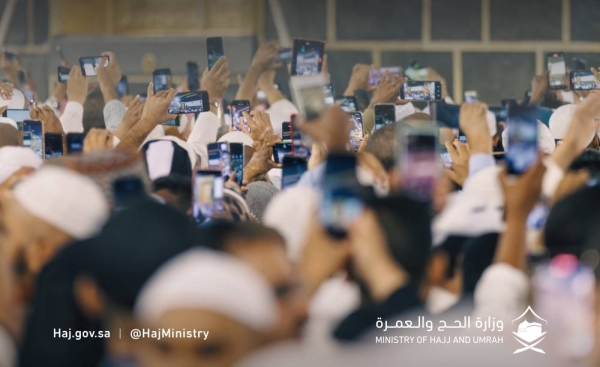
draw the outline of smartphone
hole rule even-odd
[[[295,76],[290,78],[290,87],[292,94],[292,98],[300,113],[307,121],[307,122],[315,119],[327,108],[325,91],[328,83],[327,83],[324,75],[319,74],[314,76]]]
[[[165,90],[169,89],[171,85],[171,70],[167,68],[163,69],[158,69],[154,70],[153,75],[154,93],[157,93],[158,91]]]
[[[590,71],[572,71],[569,76],[570,84],[570,90],[587,90],[600,89],[600,87],[597,83],[594,74]]]
[[[34,151],[37,156],[41,159],[45,158],[43,128],[41,121],[33,120],[23,120],[23,146],[30,149]]]
[[[375,124],[374,129],[377,130],[381,128],[386,125],[396,122],[396,110],[394,104],[376,104],[374,107],[375,120]]]
[[[549,88],[555,90],[559,90],[566,89],[566,85],[564,83],[564,78],[567,72],[566,68],[566,64],[563,52],[552,52],[546,54],[546,60],[548,75]]]
[[[413,101],[438,101],[442,100],[441,86],[441,82],[427,81],[407,81],[404,85],[400,92],[400,98],[404,100]]]
[[[363,140],[363,117],[361,112],[352,112],[348,114],[352,123],[352,129],[350,132],[350,144],[353,150],[357,151],[361,144]]]
[[[232,126],[235,131],[242,131],[241,127],[244,127],[250,131],[250,127],[246,119],[243,115],[243,112],[250,113],[250,100],[234,100],[230,106],[231,108]]]
[[[324,42],[302,39],[294,39],[292,60],[291,69],[291,76],[314,76],[321,73],[324,53]]]
[[[515,175],[520,175],[536,162],[538,154],[538,142],[537,107],[531,107],[511,106],[508,110],[507,127],[508,125],[508,149],[506,153],[507,170],[508,174]]]
[[[277,163],[282,163],[285,156],[292,153],[292,144],[290,143],[277,143],[273,145],[273,154],[274,162]]]
[[[478,102],[478,95],[477,91],[476,91],[470,90],[472,91],[465,91],[464,94],[464,99],[465,103],[469,103]]]
[[[535,313],[530,312],[514,322],[519,325],[519,332],[522,326],[527,328],[527,332],[537,331],[537,338],[523,339],[529,343],[523,345],[535,343],[538,338],[545,337],[544,350],[551,350],[554,355],[565,360],[580,360],[588,356],[592,351],[595,344],[596,309],[595,305],[596,281],[593,268],[579,262],[576,256],[569,254],[561,254],[553,258],[549,263],[537,266],[532,277],[534,293],[534,305]]]
[[[130,207],[146,197],[145,187],[139,177],[124,177],[122,178],[118,178],[112,182],[112,190],[115,210],[122,210]]]
[[[356,170],[357,160],[355,155],[346,155],[330,154],[327,158],[325,166],[325,172],[323,178],[322,190],[323,194],[321,209],[318,214],[320,222],[329,235],[337,239],[344,239],[347,235],[347,230],[360,216],[364,208],[364,205],[360,195],[360,188],[356,176]]]
[[[44,144],[45,158],[46,160],[63,156],[63,137],[61,133],[52,133],[48,132],[44,134]]]
[[[342,96],[335,99],[335,103],[339,105],[345,112],[353,112],[357,111],[357,105],[356,100],[354,96]]]
[[[161,122],[160,124],[166,126],[180,126],[180,115],[178,115],[173,119]]]
[[[370,70],[369,75],[369,86],[374,87],[380,83],[383,76],[386,72],[390,75],[396,75],[401,76],[404,69],[400,66],[396,66],[394,67],[386,67],[374,68]]]
[[[194,179],[194,191],[193,196],[192,211],[194,219],[199,222],[203,222],[216,214],[222,213],[224,208],[223,204],[224,194],[224,181],[220,170],[200,170],[195,172]]]
[[[437,103],[436,106],[436,120],[445,127],[453,129],[459,129],[459,124],[460,106],[443,103]]]
[[[325,95],[324,98],[325,104],[327,107],[332,106],[336,103],[335,97],[333,84],[329,83],[330,84],[325,85],[323,90]]]
[[[494,113],[495,117],[496,117],[496,121],[506,121],[507,119],[507,109],[508,108],[504,107],[490,106],[492,107],[488,107],[489,111],[493,113]]]
[[[572,59],[572,70],[575,71],[585,71],[589,70],[587,60],[586,60],[582,58],[574,57]]]
[[[291,48],[280,48],[278,54],[277,61],[282,63],[286,63],[286,64],[291,62],[293,57],[293,49]]]
[[[58,76],[58,82],[61,83],[67,83],[69,77],[70,69],[70,68],[65,67],[61,66],[58,66],[57,74]]]
[[[211,37],[206,40],[207,53],[208,63],[208,68],[211,69],[220,57],[224,56],[223,37]]]
[[[422,67],[417,61],[412,61],[409,65],[404,71],[405,76],[414,81],[423,81],[427,80],[428,72],[427,68]]]
[[[187,79],[188,81],[189,90],[191,91],[195,91],[199,90],[200,86],[199,81],[200,79],[199,68],[197,63],[190,61],[186,64]]]
[[[282,189],[285,189],[294,185],[299,181],[301,177],[307,170],[307,161],[305,158],[288,155],[283,158],[282,179]]]
[[[244,169],[245,165],[244,158],[244,145],[241,143],[229,143],[229,150],[231,165],[231,169],[235,174],[236,181],[239,186],[242,185]]]
[[[117,93],[119,97],[123,97],[129,94],[129,85],[128,81],[127,76],[123,75],[122,76],[117,86]]]
[[[199,91],[195,92],[177,93],[170,105],[168,109],[168,114],[179,114],[196,113],[208,111],[210,110],[210,105],[208,93],[205,91]]]
[[[19,130],[22,130],[22,123],[23,121],[31,119],[29,109],[6,109],[2,115],[4,117],[10,118],[11,119],[17,123],[17,125],[21,125]]]
[[[292,155],[308,159],[310,157],[311,153],[310,149],[308,148],[312,143],[309,138],[303,139],[304,136],[302,135],[296,126],[297,116],[295,113],[290,116],[290,131],[292,150]]]
[[[67,152],[68,154],[79,153],[83,151],[83,144],[85,136],[85,134],[83,133],[69,133],[66,135],[66,139],[67,145],[66,143]]]
[[[207,145],[208,157],[208,168],[211,170],[217,170],[221,171],[222,178],[223,176],[225,180],[228,180],[231,174],[231,160],[229,150],[229,144],[226,142],[218,142],[216,143],[211,143]]]
[[[108,66],[109,60],[109,56],[95,56],[93,57],[83,57],[79,59],[79,61],[83,75],[86,76],[96,76],[96,68],[104,58],[105,62],[104,67]]]
[[[282,122],[282,141],[285,142],[291,142],[292,140],[291,131],[290,122]]]
[[[416,199],[427,202],[431,201],[431,199],[440,168],[439,159],[440,153],[438,150],[438,130],[433,122],[432,124],[416,127],[398,126],[396,133],[400,148],[397,163],[402,176],[403,181],[402,186],[404,190]]]
[[[361,89],[357,89],[355,90],[354,91],[354,97],[356,101],[357,111],[363,111],[367,109],[370,104],[370,97],[368,91]]]

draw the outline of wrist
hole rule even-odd
[[[79,96],[72,97],[68,96],[68,101],[71,102],[76,102],[81,104],[82,105],[83,105],[86,99],[84,96],[83,98]]]

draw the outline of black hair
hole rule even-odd
[[[202,245],[214,250],[227,252],[229,246],[235,242],[240,241],[251,242],[256,241],[271,240],[285,245],[285,240],[281,234],[275,230],[255,222],[234,222],[222,220],[216,220],[208,223],[200,229],[201,231]]]
[[[83,123],[85,133],[89,132],[92,128],[106,129],[106,125],[104,119],[104,113],[103,111],[105,106],[104,99],[102,93],[99,89],[97,89],[88,94],[83,106],[84,108],[82,121]]]
[[[499,233],[489,233],[480,236],[469,241],[465,244],[464,255],[462,264],[463,274],[463,295],[467,296],[474,293],[476,285],[481,277],[486,268],[492,264],[495,254],[499,237]]]
[[[170,203],[182,212],[186,212],[191,207],[192,197],[192,181],[190,176],[186,176],[174,174],[167,176],[161,177],[153,181],[153,192],[157,192],[161,190],[166,190],[178,198],[175,203]]]
[[[393,123],[384,126],[372,133],[367,142],[366,151],[374,155],[382,164],[385,170],[388,171],[392,169],[395,165],[395,159],[397,150],[397,144],[395,134],[397,123]]]
[[[589,175],[596,177],[600,175],[600,152],[595,150],[589,149],[585,149],[583,153],[576,158],[573,162],[569,168],[569,170],[574,171],[585,169],[591,174]]]

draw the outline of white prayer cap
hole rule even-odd
[[[278,320],[278,308],[276,299],[269,284],[256,270],[230,255],[213,251],[200,249],[192,249],[173,258],[160,268],[145,284],[137,298],[134,310],[136,317],[145,322],[156,323],[162,315],[171,310],[184,309],[208,310],[223,315],[260,332],[269,331]]]
[[[91,237],[99,231],[109,217],[109,207],[102,191],[92,179],[68,169],[55,166],[44,166],[15,187],[14,194],[16,201],[31,214],[52,225],[76,239],[83,239]]]
[[[240,131],[234,131],[224,134],[218,141],[218,142],[241,143],[245,144],[244,145],[252,147],[253,146],[253,142],[252,138],[245,133]]]
[[[538,119],[537,123],[538,131],[538,147],[540,151],[546,154],[552,154],[556,146],[555,138],[548,127],[540,121]],[[511,126],[509,126],[502,132],[502,140],[505,151],[509,150],[508,136],[508,132]]]
[[[555,139],[564,139],[565,136],[569,128],[573,114],[575,110],[576,106],[572,104],[568,104],[560,107],[553,112],[550,118],[549,123],[549,127],[551,132]]]
[[[10,176],[23,167],[31,167],[37,169],[41,167],[43,163],[42,159],[40,158],[30,149],[22,147],[10,146],[6,146],[1,148],[0,149],[0,184],[7,180]]]
[[[25,106],[25,101],[26,103],[25,97],[22,92],[16,89],[13,89],[12,93],[13,93],[12,97],[9,99],[5,99],[1,97],[0,98],[0,107],[8,106],[9,109],[23,109]]]
[[[277,230],[285,238],[288,256],[292,261],[299,261],[303,245],[312,219],[315,215],[315,211],[318,206],[318,202],[320,198],[320,194],[314,189],[307,187],[293,186],[279,193],[272,198],[263,215],[263,224]]]
[[[171,141],[173,142],[186,151],[190,159],[192,167],[193,168],[195,167],[197,160],[197,156],[190,144],[175,136],[167,135],[166,135],[156,140],[164,140]]]
[[[488,110],[486,114],[487,122],[491,137],[492,136],[493,137],[496,135],[497,131],[497,123],[496,119],[495,114]]]
[[[15,121],[9,118],[5,117],[0,117],[0,124],[6,124],[11,126],[18,130],[18,127]]]
[[[276,102],[271,105],[266,111],[270,116],[270,120],[275,134],[281,136],[282,130],[282,122],[290,122],[291,116],[293,114],[298,114],[298,111],[295,105],[287,99],[283,99]]]

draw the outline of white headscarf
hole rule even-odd
[[[0,184],[1,184],[17,171],[24,167],[30,167],[36,169],[40,168],[43,163],[42,159],[40,158],[30,149],[22,147],[10,146],[6,146],[1,148],[0,149]]]

